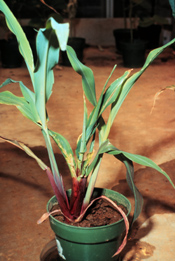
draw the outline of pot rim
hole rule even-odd
[[[89,227],[81,227],[75,226],[68,224],[65,223],[58,220],[51,215],[50,217],[49,215],[50,222],[52,222],[52,220],[57,223],[65,227],[75,229],[90,230],[92,231],[98,229],[103,229],[108,227],[108,228],[112,227],[111,228],[117,224],[119,224],[118,225],[124,221],[124,219],[122,218],[118,221],[108,225],[103,226]],[[126,216],[128,217],[131,211],[131,204],[129,200],[122,194],[118,192],[113,190],[107,189],[104,188],[103,191],[111,191],[116,194],[120,195],[120,199],[121,198],[127,203],[123,206],[127,208],[127,212]],[[47,204],[47,206],[46,208],[48,213],[49,213],[49,209],[51,206],[48,204],[52,204],[52,206],[57,202],[56,196],[54,195],[55,196],[51,197]],[[118,203],[123,205],[123,202],[120,202]],[[53,199],[56,202],[52,203]],[[100,188],[94,188],[97,189],[102,189]]]

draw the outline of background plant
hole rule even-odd
[[[1,88],[12,83],[18,84],[21,90],[22,96],[18,97],[9,91],[2,91],[0,94],[0,103],[10,105],[16,106],[19,111],[39,127],[40,127],[46,143],[51,169],[47,166],[26,146],[20,142],[1,137],[4,140],[13,144],[26,152],[27,154],[35,159],[42,169],[46,171],[62,211],[67,220],[79,221],[90,202],[102,159],[104,152],[112,155],[118,160],[123,162],[126,168],[126,177],[128,184],[134,195],[135,199],[135,208],[133,222],[137,218],[141,211],[143,202],[142,196],[134,184],[134,174],[133,161],[142,165],[154,168],[164,175],[174,187],[173,183],[169,177],[162,169],[149,159],[140,155],[136,155],[122,151],[115,147],[108,139],[109,133],[116,116],[122,104],[132,87],[149,65],[166,47],[175,42],[175,39],[169,43],[153,51],[149,54],[143,67],[137,72],[131,75],[131,70],[127,71],[119,78],[110,84],[109,83],[110,78],[116,67],[115,65],[103,88],[98,100],[96,96],[94,76],[92,70],[79,61],[74,51],[67,43],[69,32],[69,24],[58,24],[53,18],[49,18],[46,23],[46,27],[39,30],[36,39],[36,45],[38,60],[35,67],[33,60],[33,55],[28,41],[20,25],[3,0],[0,0],[0,10],[4,13],[8,27],[15,34],[19,44],[19,49],[25,61],[33,86],[32,91],[19,80],[7,79],[0,87]],[[77,141],[77,147],[74,153],[67,140],[60,134],[49,129],[47,125],[49,119],[48,114],[46,109],[48,101],[51,95],[54,82],[53,68],[58,62],[60,50],[66,51],[71,64],[76,73],[81,74],[83,91],[84,109],[82,132]],[[70,199],[67,196],[59,169],[59,163],[57,164],[52,147],[51,138],[53,139],[61,151],[67,163],[72,179],[72,191]],[[93,109],[89,115],[87,111],[86,98],[93,105]],[[103,113],[110,106],[110,111],[106,123],[103,118]],[[95,153],[94,148],[95,141],[98,145],[98,149]],[[86,183],[89,176],[89,184]]]

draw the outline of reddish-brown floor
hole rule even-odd
[[[21,151],[8,144],[0,142],[0,222],[1,231],[0,244],[0,260],[7,261],[21,260],[26,261],[38,260],[43,248],[54,236],[47,221],[39,226],[36,222],[45,211],[47,201],[53,194],[52,190],[45,174],[36,163]],[[175,94],[171,91],[167,91],[160,95],[152,114],[151,110],[155,93],[162,88],[175,84],[175,57],[171,48],[163,53],[147,70],[134,86],[120,110],[110,134],[110,139],[120,149],[150,157],[166,171],[175,183]],[[82,129],[83,107],[82,93],[80,76],[74,73],[70,67],[57,67],[55,71],[55,81],[54,92],[48,105],[48,111],[50,119],[49,127],[65,136],[75,149],[76,141]],[[141,228],[137,234],[138,228],[146,221],[157,214],[161,217],[166,215],[168,229],[172,230],[167,215],[174,215],[175,207],[175,192],[163,176],[155,171],[135,165],[135,180],[138,187],[144,196],[145,202],[143,212],[134,226],[132,238],[129,242],[127,250],[131,255],[126,254],[124,260],[141,260],[146,257],[143,253],[135,255],[137,248],[134,244],[147,235],[152,235],[154,228],[154,222],[150,221],[146,229]],[[13,139],[19,140],[29,145],[42,160],[48,163],[47,155],[43,139],[40,130],[26,119],[14,108],[0,105],[0,135]],[[96,82],[97,94],[98,95],[112,69],[114,64],[119,64],[113,75],[112,80],[120,76],[127,69],[123,67],[121,56],[115,53],[115,48],[106,48],[102,50],[92,48],[86,48],[84,61],[94,72]],[[134,202],[126,183],[124,167],[112,158],[105,155],[96,186],[110,188],[123,193]],[[147,259],[153,261],[169,261],[174,259],[166,255],[161,259],[157,258],[157,251],[166,253],[168,244],[175,244],[175,234],[173,239],[169,238],[165,243],[163,248],[155,243],[151,245],[149,240],[144,242],[142,250],[148,252]],[[9,77],[15,80],[22,80],[29,87],[30,81],[27,71],[24,67],[16,69],[6,69],[0,68],[0,83]],[[64,178],[66,188],[70,188],[70,179],[66,167],[61,163],[60,170]],[[19,95],[19,89],[16,85],[12,85],[10,89]],[[57,160],[63,162],[62,157],[56,149]],[[161,230],[159,230],[161,243]]]

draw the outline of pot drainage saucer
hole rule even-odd
[[[61,261],[63,260],[59,257],[56,243],[55,239],[51,240],[49,243],[48,242],[45,246],[42,251],[40,255],[40,261]]]

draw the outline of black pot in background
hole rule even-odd
[[[21,66],[22,64],[23,59],[19,51],[18,47],[18,43],[15,37],[13,37],[7,40],[3,39],[0,40],[1,60],[3,69],[4,68],[16,68]]]
[[[154,49],[158,47],[159,47],[159,41],[160,39],[161,27],[162,29],[161,25],[153,25],[155,24],[145,27],[140,27],[139,25],[138,29],[139,37],[141,40],[147,41],[147,48],[150,49]]]
[[[129,42],[131,38],[131,33],[130,29],[126,29],[122,28],[124,29],[117,29],[113,30],[113,36],[114,34],[116,48],[119,53],[123,52],[122,51],[121,49],[122,49],[120,45],[120,42]],[[136,39],[138,38],[138,32],[135,28],[133,31],[133,38]]]
[[[69,38],[68,42],[68,46],[69,44],[75,51],[79,60],[82,62],[83,60],[83,53],[85,45],[85,39],[83,38],[75,37],[71,37],[73,38]],[[61,52],[62,61],[62,65],[67,66],[71,66],[70,62],[69,62],[66,52],[67,51]]]
[[[142,41],[138,39],[132,42],[125,42],[127,41],[120,42],[120,44],[122,49],[123,61],[124,67],[133,68],[138,68],[142,67],[145,61],[145,57],[146,45],[147,43],[144,41]]]

